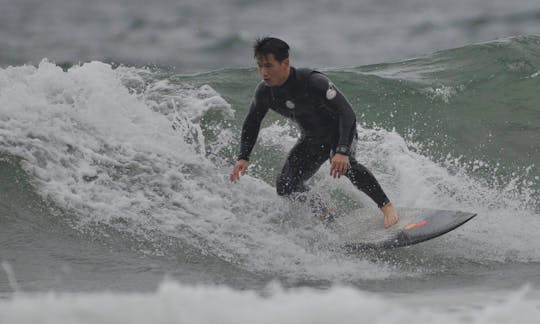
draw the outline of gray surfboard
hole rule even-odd
[[[346,213],[345,215],[340,215],[331,223],[330,228],[338,235],[341,245],[346,249],[351,251],[371,249],[381,249],[401,247],[418,243],[435,238],[457,228],[477,215],[469,212],[442,210],[398,208],[399,222],[388,229],[384,228],[382,215],[379,210],[369,210],[361,209]]]

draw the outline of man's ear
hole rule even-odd
[[[283,64],[286,64],[286,67],[289,67],[290,65],[290,63],[289,58],[285,58],[287,59],[283,60]]]

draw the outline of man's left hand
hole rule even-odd
[[[334,178],[338,178],[345,174],[345,173],[349,167],[349,157],[346,155],[338,153],[337,153],[332,157],[331,162],[330,175],[334,177]]]

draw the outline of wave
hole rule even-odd
[[[351,280],[417,276],[423,272],[442,271],[448,264],[436,267],[440,258],[467,260],[474,262],[539,262],[540,254],[534,239],[540,224],[537,195],[538,182],[537,169],[527,163],[538,158],[530,149],[537,142],[527,142],[528,134],[538,135],[535,124],[508,135],[509,128],[533,122],[537,112],[535,86],[540,65],[533,53],[539,46],[540,38],[532,36],[476,45],[436,53],[429,57],[398,63],[325,71],[349,97],[361,121],[358,158],[376,174],[394,202],[406,207],[445,208],[475,211],[480,215],[465,227],[434,241],[410,249],[406,257],[390,253],[390,260],[373,260],[369,257],[339,254],[332,247],[333,237],[303,208],[294,209],[275,195],[273,179],[296,135],[295,126],[270,114],[266,120],[249,174],[236,185],[229,184],[227,177],[237,151],[240,126],[258,78],[254,69],[230,69],[189,76],[160,71],[90,62],[64,70],[45,59],[37,66],[16,66],[0,70],[0,151],[3,159],[14,159],[27,176],[37,194],[60,209],[72,227],[106,239],[109,229],[151,244],[143,253],[173,255],[184,249],[192,249],[201,256],[209,256],[250,271],[280,276],[319,280]],[[370,201],[346,182],[332,180],[325,165],[312,181],[313,189],[333,202],[373,207]],[[418,267],[412,271],[395,268],[401,260],[415,255],[428,256],[433,262],[418,261]],[[519,109],[508,112],[508,102]],[[492,153],[493,147],[506,149]]]
[[[86,294],[51,294],[17,295],[11,301],[0,302],[0,321],[8,323],[93,323],[97,322],[118,323],[168,323],[172,322],[187,323],[215,323],[218,318],[220,323],[305,323],[338,321],[342,323],[368,322],[373,323],[393,323],[408,318],[430,322],[449,323],[506,322],[510,321],[525,322],[538,315],[539,301],[531,296],[529,287],[494,296],[480,298],[472,291],[468,296],[447,294],[443,297],[415,295],[410,297],[407,302],[399,301],[394,298],[340,286],[323,291],[312,289],[295,289],[285,290],[279,287],[269,287],[264,296],[252,291],[238,291],[225,287],[188,286],[172,282],[164,282],[156,292],[141,294],[122,294],[109,292]]]

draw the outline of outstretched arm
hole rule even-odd
[[[326,106],[337,115],[338,121],[338,126],[339,138],[336,149],[336,153],[332,158],[331,162],[330,175],[334,177],[340,177],[345,173],[349,166],[349,156],[356,126],[356,116],[350,104],[338,88],[322,73],[312,73],[309,80],[309,84],[312,94],[325,102]]]
[[[240,176],[246,174],[250,154],[256,142],[260,129],[261,123],[268,110],[268,104],[265,98],[265,88],[263,84],[259,84],[247,115],[244,121],[241,134],[240,147],[240,153],[237,161],[230,175],[230,180],[235,183],[239,180]]]
[[[338,145],[336,149],[336,153],[340,153],[348,156],[350,152],[350,146],[353,140],[356,127],[356,115],[347,99],[328,77],[321,73],[312,73],[309,80],[309,88],[313,95],[324,101],[327,106],[337,115],[339,124],[338,125],[339,136]]]

